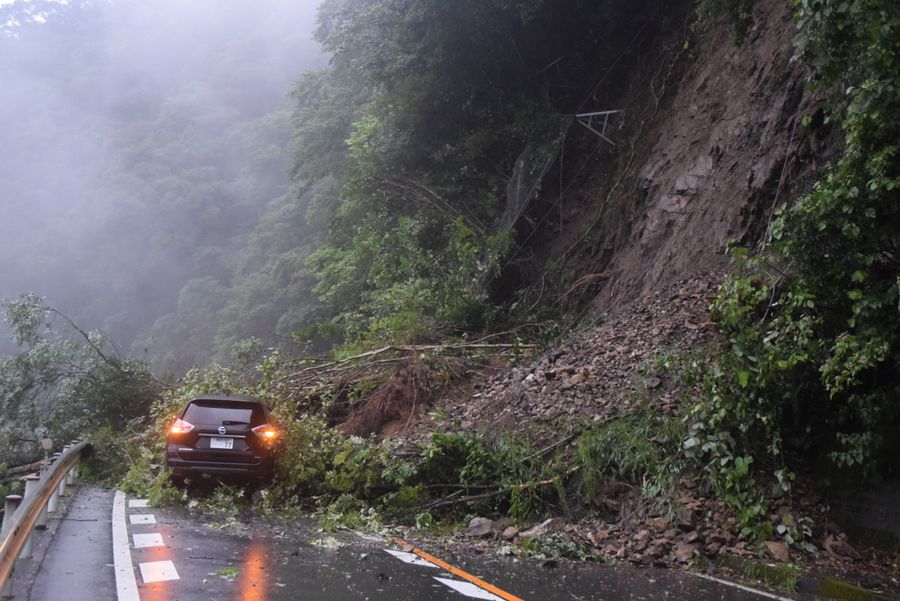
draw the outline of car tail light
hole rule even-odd
[[[252,431],[264,441],[271,444],[277,440],[280,434],[278,430],[275,427],[268,424],[265,424],[252,428]]]
[[[194,425],[181,419],[176,419],[170,428],[170,434],[181,434],[190,432],[194,427]]]

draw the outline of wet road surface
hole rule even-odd
[[[140,500],[130,499],[127,508],[127,531],[138,594],[141,601],[266,601],[309,600],[461,601],[468,599],[548,601],[678,599],[756,601],[767,597],[681,572],[561,562],[551,569],[538,560],[493,557],[443,555],[434,559],[440,566],[421,558],[429,553],[416,549],[420,556],[390,540],[345,533],[338,535],[317,532],[313,522],[306,520],[243,524],[223,517],[219,524],[180,508],[147,508]],[[65,599],[58,597],[31,597],[31,601]],[[98,592],[94,598],[112,598]]]
[[[72,601],[106,599],[115,599],[116,591],[112,572],[109,566],[111,554],[111,518],[112,492],[88,487],[76,487],[65,514],[59,521],[49,545],[39,563],[28,598],[34,601]]]

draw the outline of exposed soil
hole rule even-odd
[[[341,431],[348,434],[366,437],[373,433],[389,436],[402,432],[430,406],[435,392],[431,380],[431,374],[421,361],[413,359],[406,363],[355,407],[351,408],[338,426]]]
[[[593,303],[601,310],[615,300],[643,296],[690,274],[724,267],[727,260],[723,252],[726,242],[732,239],[752,243],[763,233],[774,203],[789,196],[790,180],[808,167],[802,164],[812,152],[798,120],[812,109],[812,99],[806,89],[803,64],[791,61],[793,54],[790,3],[783,0],[766,0],[755,3],[755,20],[741,46],[729,39],[726,26],[711,27],[682,59],[691,62],[660,115],[641,138],[634,161],[624,180],[619,201],[629,230],[617,233],[616,250],[605,264],[596,266],[610,273],[610,283]],[[804,158],[796,156],[802,146]]]
[[[683,279],[729,268],[725,246],[731,239],[751,246],[764,234],[774,207],[805,191],[818,176],[817,167],[833,153],[832,132],[815,117],[809,127],[800,125],[803,115],[820,116],[815,99],[805,85],[805,65],[793,59],[791,7],[787,0],[764,0],[754,3],[754,22],[740,46],[730,39],[725,22],[716,23],[694,35],[687,24],[643,49],[632,59],[631,80],[617,87],[622,93],[607,99],[603,93],[591,110],[614,108],[624,110],[613,119],[614,148],[576,123],[570,129],[562,156],[519,228],[529,241],[510,262],[503,283],[526,282],[526,302],[555,303],[562,311],[585,307],[597,314],[662,290]]]

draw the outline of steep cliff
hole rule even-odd
[[[752,22],[742,42],[733,40],[723,20],[655,39],[632,58],[631,79],[616,86],[622,93],[597,92],[590,109],[623,109],[611,119],[614,148],[574,122],[570,130],[562,159],[548,179],[558,178],[562,185],[552,182],[530,210],[532,223],[544,223],[543,230],[532,232],[531,261],[523,250],[514,265],[537,297],[552,270],[558,282],[559,304],[564,307],[590,306],[590,313],[603,312],[661,290],[691,275],[725,269],[728,263],[724,250],[729,239],[752,245],[763,234],[776,205],[786,202],[815,176],[815,167],[829,151],[830,134],[823,128],[800,126],[802,116],[816,114],[815,101],[805,84],[805,66],[794,58],[792,40],[795,33],[789,1],[767,0],[755,3]]]

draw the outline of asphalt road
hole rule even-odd
[[[133,575],[131,592],[119,582],[119,601],[248,601],[314,600],[321,601],[368,600],[402,601],[487,599],[545,601],[679,599],[752,601],[775,598],[681,572],[560,562],[552,568],[537,560],[476,556],[431,555],[427,549],[412,548],[390,540],[347,533],[338,535],[318,532],[312,521],[270,522],[255,520],[249,523],[193,512],[183,508],[147,508],[141,500],[119,498],[122,541],[120,577]],[[71,601],[116,599],[111,526],[116,521],[112,492],[81,486],[41,563],[30,588],[29,601]]]

